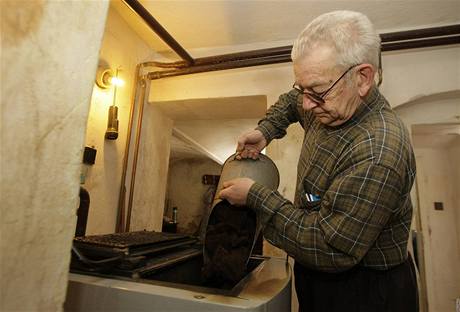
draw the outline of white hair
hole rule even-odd
[[[314,45],[325,45],[335,49],[337,58],[335,64],[343,68],[362,63],[368,63],[373,65],[377,69],[379,64],[380,42],[380,37],[376,32],[370,20],[362,13],[350,11],[334,11],[316,17],[300,34],[292,47],[291,57],[294,63],[300,58],[310,52],[314,53]]]

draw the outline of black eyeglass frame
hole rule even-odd
[[[294,83],[292,87],[301,94],[307,96],[311,100],[318,104],[324,104],[325,102],[324,98],[326,97],[326,96],[349,71],[355,67],[362,64],[355,64],[347,69],[328,89],[323,92],[319,94],[305,90],[305,89],[295,83]]]

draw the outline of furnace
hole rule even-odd
[[[75,238],[65,310],[70,311],[241,311],[290,311],[291,286],[291,271],[286,259],[257,256],[250,257],[243,275],[239,280],[226,280],[219,284],[205,280],[202,270],[203,266],[203,247],[197,239],[188,235],[147,231],[120,233]]]

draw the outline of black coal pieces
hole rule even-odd
[[[209,220],[206,232],[205,245],[205,252],[207,255],[202,271],[204,279],[209,286],[226,288],[226,286],[232,287],[245,276],[247,269],[246,264],[249,257],[254,239],[256,227],[256,216],[254,212],[246,207],[235,207],[226,201],[222,201],[214,207]]]

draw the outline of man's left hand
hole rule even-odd
[[[226,199],[230,204],[238,206],[242,206],[246,205],[247,197],[250,187],[255,183],[252,179],[246,178],[239,178],[223,182],[223,189],[219,192],[218,196],[222,199]]]

